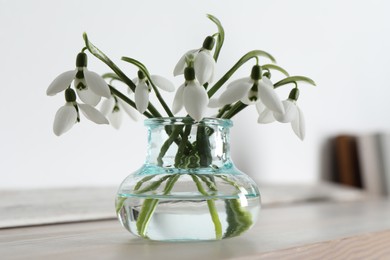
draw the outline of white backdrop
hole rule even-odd
[[[204,17],[206,13],[215,14],[222,22],[226,31],[226,41],[217,70],[217,78],[249,50],[260,49],[270,52],[291,74],[306,75],[316,80],[318,87],[302,86],[299,104],[305,113],[307,125],[307,139],[302,143],[287,124],[258,125],[255,107],[249,108],[235,119],[232,134],[232,154],[237,166],[258,181],[273,182],[316,182],[320,177],[321,146],[327,137],[343,131],[363,132],[374,130],[389,130],[390,86],[388,78],[390,66],[390,1],[365,1],[310,0],[280,1],[192,1],[174,0],[156,1],[36,0],[32,1],[0,0],[0,73],[2,81],[0,89],[0,188],[23,187],[46,187],[118,184],[128,174],[142,164],[145,155],[146,131],[141,121],[136,123],[128,120],[118,132],[109,126],[98,126],[84,120],[65,135],[57,138],[52,132],[52,122],[56,111],[64,102],[63,96],[47,97],[44,92],[52,80],[63,71],[73,69],[77,52],[83,47],[82,32],[86,31],[93,42],[132,76],[136,70],[120,60],[120,56],[130,56],[143,61],[152,73],[170,78],[178,85],[182,79],[174,79],[172,75],[173,68],[180,56],[189,49],[198,48],[206,36],[216,31],[215,26]],[[99,73],[109,72],[109,68],[89,55],[89,68]],[[248,68],[237,71],[236,77],[248,76]]]

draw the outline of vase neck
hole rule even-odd
[[[232,124],[230,120],[212,119],[204,119],[198,123],[189,118],[159,118],[145,120],[145,124],[148,128],[148,151],[146,160],[146,164],[167,168],[191,169],[198,168],[222,168],[231,165],[230,154],[230,149],[229,130]]]

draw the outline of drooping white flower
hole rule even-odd
[[[262,107],[258,106],[257,109],[259,114],[258,123],[265,124],[270,123],[276,121],[283,123],[291,123],[292,128],[295,134],[302,140],[304,139],[305,135],[305,122],[303,113],[301,109],[297,106],[296,101],[298,97],[299,93],[298,89],[296,88],[292,90],[288,99],[283,101],[282,102],[285,112],[281,113],[275,112],[270,110],[264,106]]]
[[[205,89],[195,78],[195,72],[193,67],[187,67],[184,73],[186,81],[178,88],[173,101],[172,112],[175,114],[179,112],[184,106],[187,112],[194,120],[199,121],[203,118],[206,111],[209,100],[207,93]]]
[[[138,71],[138,78],[133,79],[134,84],[136,85],[135,92],[135,102],[137,110],[141,113],[145,112],[148,106],[149,102],[149,94],[151,90],[151,86],[150,83],[142,71]],[[161,89],[169,92],[173,92],[175,89],[174,85],[167,79],[161,76],[155,75],[151,75],[150,77],[155,86],[160,88]]]
[[[69,71],[63,73],[56,77],[52,83],[51,83],[46,91],[47,95],[52,96],[67,89],[73,81],[78,95],[83,102],[92,106],[95,106],[99,103],[102,96],[108,98],[111,96],[110,91],[108,85],[100,75],[87,69],[87,57],[85,53],[79,53],[76,60],[76,69]]]
[[[113,96],[112,95],[109,99],[105,99],[103,102],[100,110],[102,114],[106,116],[110,122],[110,123],[114,128],[119,129],[122,123],[123,115],[124,112],[128,115],[134,120],[137,121],[138,119],[138,112],[132,107],[120,99]]]
[[[59,136],[70,130],[73,126],[75,124],[80,121],[79,111],[80,109],[85,117],[91,121],[95,122],[97,124],[108,124],[108,120],[98,110],[91,106],[87,104],[76,103],[76,95],[73,89],[68,88],[65,92],[66,104],[59,109],[56,113],[53,125],[53,130],[56,135]]]
[[[215,61],[211,53],[211,51],[214,46],[215,41],[213,37],[209,36],[205,40],[202,47],[199,49],[191,50],[185,53],[179,60],[177,64],[174,69],[174,76],[180,75],[184,73],[185,68],[189,65],[194,67],[195,71],[195,77],[202,86],[206,83],[211,83],[213,79],[215,68]]]
[[[219,98],[219,103],[224,105],[233,103],[240,100],[243,103],[247,105],[255,104],[258,106],[262,106],[263,103],[268,109],[280,113],[284,113],[284,108],[279,98],[274,89],[272,82],[266,76],[260,78],[261,73],[261,69],[259,65],[255,65],[252,69],[251,76],[239,79],[232,82],[228,85],[226,90],[221,95]]]

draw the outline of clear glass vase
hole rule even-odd
[[[229,130],[232,125],[231,120],[206,118],[197,123],[189,117],[183,118],[157,118],[144,120],[148,130],[148,149],[146,161],[141,168],[127,177],[122,183],[119,188],[116,201],[116,209],[118,217],[121,223],[127,230],[136,235],[148,239],[166,241],[201,240],[219,240],[240,235],[254,225],[257,219],[260,208],[260,196],[256,183],[235,167],[230,157],[230,151]]]

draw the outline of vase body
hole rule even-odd
[[[119,188],[116,200],[116,208],[118,217],[121,223],[127,230],[136,235],[147,239],[165,241],[206,240],[218,240],[238,236],[250,228],[256,222],[260,208],[260,196],[257,186],[248,176],[237,169],[231,160],[230,155],[229,129],[232,125],[231,120],[213,119],[204,119],[198,123],[187,117],[185,118],[157,118],[145,120],[145,124],[148,129],[148,147],[146,160],[140,169],[128,176],[122,183]]]

